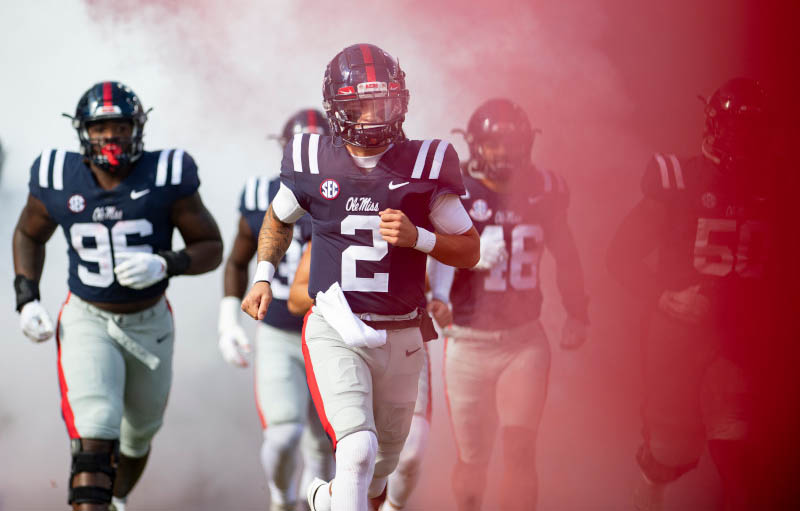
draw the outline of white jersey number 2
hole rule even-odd
[[[382,239],[379,229],[380,217],[376,215],[349,215],[341,222],[341,234],[355,235],[357,230],[367,230],[372,232],[372,246],[351,246],[342,251],[341,272],[341,287],[343,291],[382,292],[388,292],[389,286],[389,273],[375,272],[372,277],[357,277],[357,261],[381,261],[388,253],[388,243]]]
[[[70,228],[70,237],[73,248],[81,260],[88,263],[97,263],[98,271],[92,271],[87,265],[78,264],[78,275],[82,283],[89,286],[105,288],[111,285],[115,279],[113,270],[114,262],[112,252],[118,254],[124,252],[143,252],[152,253],[152,247],[146,244],[136,245],[127,245],[127,235],[136,234],[143,237],[152,235],[153,231],[152,225],[148,220],[142,219],[134,220],[121,220],[115,223],[110,230],[105,225],[98,223],[75,223]],[[87,247],[86,242],[89,238],[94,240],[93,247]]]

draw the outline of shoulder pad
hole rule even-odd
[[[318,158],[320,138],[323,136],[319,134],[298,133],[294,135],[291,141],[286,147],[285,152],[291,150],[292,171],[302,173],[319,174],[319,162]]]
[[[654,197],[658,197],[671,192],[685,190],[686,186],[685,182],[683,169],[680,159],[673,154],[666,154],[656,153],[649,163],[642,180],[642,189],[645,196]]]
[[[196,174],[196,166],[191,156],[182,149],[163,149],[159,153],[155,179],[155,187],[161,187],[167,185],[181,185],[184,180],[193,178],[190,174]]]
[[[269,178],[262,176],[253,176],[248,179],[243,190],[241,208],[244,211],[266,211],[269,204],[269,194],[270,182]]]
[[[416,179],[421,179],[425,178],[433,180],[439,179],[446,152],[450,144],[446,141],[435,139],[422,140],[417,152],[411,178]]]
[[[42,189],[51,188],[54,190],[63,190],[65,160],[67,155],[74,156],[78,153],[71,153],[63,149],[45,149],[35,161],[31,169],[31,184],[36,184],[38,188]]]

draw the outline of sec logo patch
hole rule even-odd
[[[491,218],[493,212],[491,208],[489,208],[488,203],[483,199],[477,199],[472,205],[469,214],[473,219],[479,222],[484,222],[490,218]]]
[[[328,200],[332,200],[338,197],[340,191],[340,187],[337,181],[333,179],[325,179],[320,185],[319,189],[321,194],[324,198]]]
[[[86,207],[86,203],[85,198],[79,194],[75,194],[70,196],[68,200],[68,209],[74,213],[79,213],[83,211]]]

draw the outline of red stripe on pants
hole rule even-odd
[[[62,417],[65,422],[70,438],[75,439],[80,437],[75,425],[74,415],[68,399],[68,389],[61,362],[61,350],[59,330],[64,306],[68,303],[71,295],[71,291],[68,295],[59,312],[56,325],[57,364],[59,385],[61,394],[61,401]]]
[[[305,363],[307,382],[311,396],[321,423],[331,442],[333,450],[335,451],[337,443],[336,435],[326,415],[323,402],[315,376],[313,367],[306,340],[306,327],[308,319],[311,314],[311,310],[309,310],[304,317],[302,332],[302,351]]]

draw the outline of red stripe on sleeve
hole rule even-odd
[[[376,75],[373,58],[371,51],[368,45],[363,44],[359,46],[361,50],[364,60],[366,68],[367,80],[369,82],[376,82]]]

